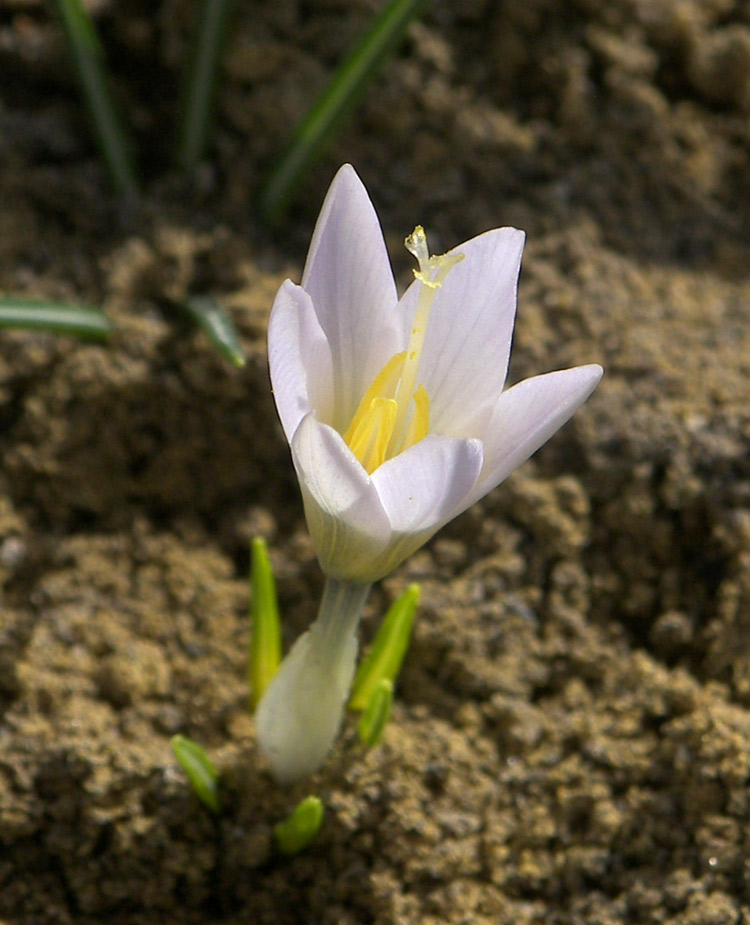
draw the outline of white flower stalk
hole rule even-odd
[[[336,588],[366,586],[389,573],[444,525],[498,485],[564,424],[596,387],[603,370],[594,364],[530,378],[505,391],[524,234],[513,228],[494,229],[470,240],[442,257],[429,256],[424,231],[418,227],[405,243],[420,265],[410,286],[399,301],[380,225],[365,189],[350,165],[340,169],[323,203],[300,285],[285,281],[276,296],[269,324],[269,360],[274,395],[299,480],[309,529],[322,569]],[[327,654],[321,640],[332,640],[333,631],[312,629],[292,650],[262,698],[258,713],[258,737],[277,777],[288,780],[298,776],[280,755],[291,747],[300,760],[308,747],[323,759],[338,730],[356,650],[357,616],[344,625],[346,637]],[[323,682],[326,674],[341,693],[337,716]],[[319,622],[336,626],[323,606]],[[291,720],[291,713],[305,705],[304,719]],[[313,704],[312,691],[326,703]],[[325,737],[311,728],[326,727]],[[325,751],[320,743],[331,734]]]
[[[256,715],[256,735],[276,779],[283,784],[291,783],[317,770],[323,763],[332,746],[341,725],[345,703],[353,681],[357,651],[357,627],[370,586],[328,579],[317,620],[294,644],[260,701]]]

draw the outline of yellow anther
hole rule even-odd
[[[384,398],[373,398],[367,411],[362,417],[351,438],[348,442],[350,448],[369,474],[373,472],[385,461],[396,418],[397,405],[395,400]]]
[[[422,440],[429,432],[429,419],[430,401],[428,393],[424,386],[420,385],[415,391],[412,397],[414,402],[414,413],[408,427],[401,446],[399,448],[400,453]]]
[[[345,441],[353,450],[352,443],[355,432],[359,429],[363,421],[370,413],[371,404],[375,399],[383,397],[393,397],[401,375],[405,358],[405,351],[395,355],[388,361],[377,375],[363,397],[353,417],[348,429],[343,435]]]

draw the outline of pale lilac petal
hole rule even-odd
[[[317,223],[308,255],[302,281],[303,288],[310,294],[322,328],[329,342],[333,361],[336,409],[331,423],[341,432],[346,429],[371,381],[390,357],[403,348],[401,327],[396,311],[397,296],[392,272],[379,221],[364,186],[351,166],[347,164],[338,171],[328,192]]]
[[[278,291],[269,321],[268,342],[270,372],[275,402],[287,439],[291,440],[302,418],[312,410],[324,421],[332,412],[333,400],[333,378],[330,349],[318,321],[309,295],[300,287],[287,280]]]
[[[473,503],[495,487],[545,443],[573,414],[591,394],[601,379],[603,371],[599,365],[590,365],[554,372],[524,380],[502,394],[499,399],[483,439],[485,458],[484,468],[476,488],[471,493],[466,506]]]
[[[446,522],[474,486],[481,471],[483,462],[482,443],[477,440],[461,440],[429,434],[413,447],[384,463],[373,473],[372,479],[395,534],[432,529]]]
[[[385,463],[373,473],[372,478],[391,524],[393,534],[387,549],[371,566],[371,574],[378,578],[385,576],[425,543],[441,527],[468,506],[466,500],[482,470],[483,450],[479,440],[457,440],[453,438],[430,435],[405,452]]]
[[[324,572],[329,576],[342,579],[372,581],[368,577],[371,562],[388,546],[391,538],[390,524],[372,480],[344,442],[340,434],[327,425],[319,423],[311,413],[302,420],[291,442],[292,455],[302,492],[306,517],[312,541]]]
[[[480,408],[499,394],[506,380],[517,301],[517,286],[525,234],[515,228],[500,228],[482,234],[453,249],[450,253],[463,252],[464,260],[451,269],[433,302],[418,377],[429,393],[431,430],[460,437],[473,435],[468,411]],[[408,329],[411,325],[420,285],[415,281],[404,296],[399,307]]]

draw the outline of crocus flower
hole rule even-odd
[[[339,729],[356,662],[358,621],[371,583],[390,572],[445,524],[498,485],[549,438],[591,394],[603,372],[596,364],[536,376],[505,390],[524,234],[510,227],[488,231],[440,257],[429,256],[425,232],[418,226],[405,243],[420,264],[414,281],[399,300],[377,215],[356,172],[348,164],[337,173],[321,210],[300,285],[285,281],[277,294],[269,324],[269,360],[275,399],[300,483],[308,527],[327,582],[317,621],[295,644],[259,701],[256,722],[257,737],[277,780],[289,783],[320,767]]]
[[[512,228],[493,229],[461,245],[442,258],[429,258],[421,228],[408,241],[421,266],[414,281],[399,301],[377,214],[356,172],[348,164],[339,170],[326,197],[313,237],[301,283],[284,282],[276,298],[269,325],[269,357],[274,396],[299,479],[312,540],[325,575],[358,582],[372,582],[386,575],[448,522],[494,488],[562,426],[594,389],[602,374],[601,366],[589,365],[538,376],[505,390],[524,233]]]

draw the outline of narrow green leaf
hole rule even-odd
[[[273,832],[277,847],[283,854],[290,855],[298,854],[311,843],[318,833],[322,824],[324,813],[324,808],[320,799],[314,796],[310,796],[300,802],[290,816],[275,826]]]
[[[376,746],[380,741],[391,715],[393,700],[393,683],[382,677],[376,685],[365,709],[362,714],[357,727],[359,737],[362,744],[369,748]]]
[[[224,45],[232,0],[202,0],[191,52],[186,71],[179,125],[176,156],[179,166],[187,172],[196,168],[204,155],[212,119],[217,76]]]
[[[251,694],[251,709],[254,711],[267,687],[277,670],[281,661],[281,629],[275,582],[266,544],[262,538],[256,538],[252,543],[251,566],[251,590],[252,594],[251,633],[249,671]]]
[[[172,749],[177,760],[184,770],[197,797],[210,809],[215,813],[220,812],[220,805],[218,793],[218,772],[203,748],[193,741],[181,735],[175,735],[171,740]]]
[[[240,368],[244,366],[246,361],[236,330],[229,316],[219,304],[210,296],[197,295],[189,297],[180,305],[204,332],[218,353],[236,367]]]
[[[55,0],[57,8],[93,127],[99,149],[108,169],[115,191],[122,193],[136,193],[138,185],[137,172],[131,155],[132,143],[111,93],[104,54],[96,29],[90,17],[79,0]]]
[[[356,675],[348,708],[355,710],[365,710],[370,702],[377,685],[384,679],[394,683],[408,648],[413,624],[420,595],[420,586],[413,583],[393,604],[386,615],[369,652],[360,665]]]
[[[427,0],[391,0],[335,74],[331,82],[298,128],[289,146],[261,190],[259,204],[262,218],[271,226],[281,220],[305,174],[341,121],[365,91],[367,84],[387,56],[404,36],[407,26]]]
[[[83,339],[104,340],[113,332],[113,324],[101,311],[91,308],[8,297],[0,298],[0,328],[15,328],[45,331],[57,334],[72,335]]]

